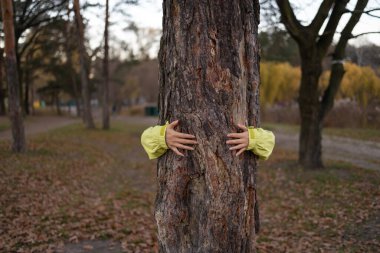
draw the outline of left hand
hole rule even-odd
[[[241,124],[238,124],[238,127],[244,132],[238,133],[229,133],[226,137],[233,138],[235,139],[228,140],[226,143],[230,145],[232,145],[232,147],[230,147],[230,150],[238,150],[238,153],[237,151],[236,156],[238,156],[245,151],[248,146],[249,142],[249,136],[247,127]]]

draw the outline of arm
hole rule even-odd
[[[260,128],[248,127],[249,140],[249,144],[248,145],[247,150],[249,150],[256,154],[261,160],[267,160],[271,154],[273,150],[275,143],[275,138],[274,134],[270,131]]]
[[[148,155],[149,159],[155,159],[161,156],[166,152],[168,148],[165,140],[167,124],[162,126],[158,125],[153,127],[150,127],[144,131],[141,137],[141,143],[144,149]]]
[[[250,150],[255,154],[262,160],[267,160],[271,154],[273,150],[275,143],[275,138],[274,134],[270,131],[265,130],[261,128],[247,127],[238,123],[238,127],[244,132],[238,133],[231,133],[226,136],[233,139],[228,140],[226,143],[230,145],[234,145],[229,150],[238,150],[236,157],[242,153],[246,150]]]
[[[179,124],[178,120],[168,124],[161,126],[150,127],[144,131],[141,137],[141,142],[150,159],[155,159],[163,155],[169,148],[178,155],[184,156],[178,149],[194,150],[193,147],[188,146],[188,144],[197,144],[196,140],[194,135],[186,134],[179,132],[174,129]]]

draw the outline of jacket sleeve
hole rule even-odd
[[[275,143],[275,138],[274,134],[270,131],[260,128],[248,127],[249,139],[249,146],[248,144],[247,150],[251,151],[258,156],[260,160],[267,160],[271,154],[273,150]]]
[[[155,159],[161,156],[166,152],[168,148],[166,144],[165,137],[166,129],[167,125],[156,125],[158,126],[150,127],[143,132],[141,138],[141,143],[144,149],[148,155],[149,159]]]

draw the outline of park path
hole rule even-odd
[[[346,162],[358,167],[374,170],[380,170],[380,143],[376,142],[360,140],[342,137],[328,135],[324,134],[322,142],[323,160],[332,160]],[[273,131],[276,137],[276,147],[279,148],[298,152],[299,146],[299,137],[298,133],[292,133],[284,129],[279,126]],[[131,123],[153,125],[157,123],[157,119],[153,117],[131,117],[119,116],[115,119]]]
[[[51,130],[69,125],[75,123],[79,123],[81,119],[77,118],[68,116],[31,116],[24,122],[25,130],[26,137],[40,133],[46,132]],[[8,129],[4,131],[0,131],[0,140],[10,140],[12,135],[11,130],[12,129]],[[4,123],[4,122],[8,121],[8,118],[4,117],[0,117],[0,123]]]
[[[322,143],[323,159],[324,161],[329,160],[341,161],[349,163],[359,167],[375,170],[380,170],[380,143],[378,142],[366,141],[328,135],[324,135]],[[80,119],[72,117],[62,116],[37,116],[29,118],[25,123],[26,135],[28,136],[48,131],[53,129],[58,128],[75,123],[79,123]],[[293,151],[298,152],[298,133],[292,133],[280,127],[276,127],[273,131],[276,137],[276,147]],[[155,125],[157,122],[157,118],[153,117],[142,117],[114,116],[112,120],[116,120],[128,123],[146,125]],[[1,132],[0,133],[0,140],[7,140],[11,139],[11,130],[6,130]],[[8,118],[0,117],[0,123],[4,122]]]
[[[332,160],[346,162],[362,168],[365,168],[373,170],[380,170],[380,143],[378,142],[367,141],[327,135],[325,133],[322,140],[322,151],[323,161]],[[298,152],[299,146],[299,134],[290,133],[280,129],[276,129],[274,133],[276,137],[276,145],[277,147]]]

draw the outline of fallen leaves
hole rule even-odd
[[[105,132],[101,131],[84,131],[80,127],[74,126],[50,133],[29,141],[29,153],[21,155],[12,154],[7,151],[9,143],[0,142],[0,252],[62,252],[70,246],[90,252],[104,246],[111,252],[121,249],[125,252],[157,252],[156,226],[153,215],[153,206],[155,191],[155,162],[148,161],[140,146],[138,132],[144,128],[134,126],[132,131],[128,127],[117,125],[118,131]],[[260,205],[261,231],[257,239],[258,252],[374,252],[379,248],[380,214],[380,173],[353,168],[343,164],[328,163],[329,168],[322,171],[304,171],[296,165],[296,154],[281,150],[276,150],[270,160],[260,164],[258,175],[258,189]]]

